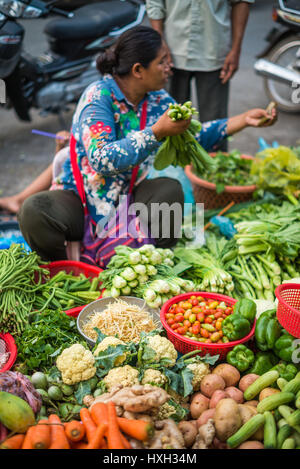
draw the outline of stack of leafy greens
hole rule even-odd
[[[299,195],[300,171],[300,167],[299,150],[290,148],[285,146],[280,146],[277,148],[267,148],[256,155],[256,159],[253,161],[251,173],[257,186],[261,189],[270,191],[279,194],[283,193],[292,203],[297,204],[298,202],[294,195]]]
[[[201,177],[209,182],[216,184],[216,193],[221,193],[225,190],[225,186],[243,186],[253,184],[252,178],[250,175],[252,160],[244,158],[241,158],[241,153],[237,150],[232,150],[229,154],[225,154],[221,151],[216,154],[214,158],[216,165],[216,171],[212,172],[208,170],[203,171]]]

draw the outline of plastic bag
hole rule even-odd
[[[237,231],[235,230],[234,225],[230,219],[226,217],[222,216],[215,216],[211,218],[210,222],[218,226],[220,230],[221,233],[228,239],[232,238]]]

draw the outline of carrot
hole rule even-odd
[[[115,405],[112,401],[111,401],[107,403],[108,415],[108,426],[107,437],[108,449],[125,449],[124,446],[122,439],[121,434],[118,423]]]
[[[49,417],[49,423],[52,424],[51,427],[51,444],[48,449],[70,449],[70,445],[67,439],[65,432],[64,427],[58,415],[52,413]]]
[[[153,434],[154,428],[152,424],[148,422],[141,420],[134,420],[118,417],[117,420],[120,428],[123,432],[132,437],[140,441],[144,441],[148,439]]]
[[[51,433],[50,426],[48,420],[49,419],[43,419],[38,422],[32,429],[31,439],[32,445],[34,449],[48,449],[51,443]]]
[[[84,441],[81,441],[77,442],[72,442],[71,447],[71,449],[87,449],[88,443],[82,442]]]
[[[17,434],[7,439],[0,445],[0,449],[21,449],[25,436],[24,434]]]
[[[83,407],[80,411],[80,417],[84,427],[86,436],[88,442],[90,442],[93,437],[96,430],[97,426],[93,420],[88,409]]]
[[[98,402],[92,406],[90,410],[90,413],[95,424],[98,425],[101,423],[108,423],[108,414],[107,405],[103,402]]]
[[[107,424],[103,423],[102,423],[98,425],[95,433],[94,436],[88,444],[86,449],[100,449],[102,445],[104,435],[108,428]]]
[[[25,435],[22,446],[21,450],[22,449],[33,449],[33,447],[31,439],[31,435],[33,430],[33,426],[29,427]]]
[[[76,420],[72,420],[65,425],[65,432],[68,439],[74,442],[80,441],[84,438],[85,434],[85,428],[82,422],[80,422]]]
[[[107,440],[105,436],[103,439],[103,440],[102,444],[101,449],[108,449]]]
[[[121,436],[123,444],[125,449],[132,449],[130,442],[129,442],[125,436],[121,433]]]

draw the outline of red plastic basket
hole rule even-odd
[[[287,330],[290,334],[296,338],[300,338],[300,284],[292,283],[286,283],[278,286],[275,290],[275,294],[278,300],[277,315],[278,320],[282,327]]]
[[[7,333],[3,334],[4,333],[0,333],[0,340],[4,342],[5,344],[5,349],[4,353],[9,353],[9,357],[8,360],[0,370],[0,372],[4,372],[9,370],[13,365],[16,359],[17,355],[17,349],[14,338],[13,338],[11,334]]]
[[[93,277],[91,278],[97,277],[102,270],[101,268],[94,266],[78,261],[54,261],[49,264],[41,266],[49,270],[50,274],[50,277],[52,277],[64,269],[67,273],[72,272],[76,276],[82,273],[87,277]],[[86,305],[82,305],[77,307],[63,311],[68,315],[73,317],[77,317],[81,311]],[[99,298],[103,297],[99,290]]]
[[[189,299],[191,295],[200,296],[211,299],[225,302],[226,305],[231,306],[235,304],[237,300],[225,295],[206,292],[191,292],[179,295],[172,298],[165,303],[161,309],[160,315],[160,319],[166,331],[168,339],[171,341],[178,352],[185,354],[191,351],[199,349],[199,355],[203,356],[209,353],[211,355],[220,355],[218,360],[224,360],[228,352],[233,349],[236,345],[244,343],[248,341],[254,336],[255,328],[255,321],[249,334],[243,338],[237,341],[234,341],[222,344],[205,343],[201,343],[182,336],[172,329],[166,322],[165,315],[172,304]]]

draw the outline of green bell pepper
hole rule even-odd
[[[282,329],[276,317],[276,309],[266,311],[261,314],[256,323],[255,328],[255,339],[257,347],[262,351],[265,351],[273,349],[275,342],[280,336]]]
[[[221,328],[222,328],[223,335],[227,337],[229,341],[233,341],[238,340],[244,337],[250,332],[251,326],[250,322],[242,316],[233,313],[228,316],[223,320]]]
[[[294,340],[295,342],[295,337],[287,333],[282,333],[282,334],[275,342],[273,349],[275,354],[281,359],[287,362],[291,363],[292,361],[292,357],[294,350],[295,352]]]
[[[256,304],[253,300],[245,298],[244,298],[237,301],[234,306],[233,313],[234,314],[238,314],[242,316],[248,320],[252,325],[256,316]]]
[[[297,367],[293,364],[284,362],[285,361],[280,361],[277,365],[272,368],[272,370],[275,370],[279,372],[280,377],[288,381],[292,380],[296,375],[298,371]]]
[[[271,369],[278,363],[278,359],[273,353],[268,351],[269,352],[260,352],[256,353],[254,363],[250,370],[248,370],[248,373],[253,373],[258,375],[262,375]]]
[[[250,349],[245,346],[241,344],[236,346],[228,353],[226,358],[227,362],[242,372],[245,371],[251,366],[255,359],[254,354]]]

